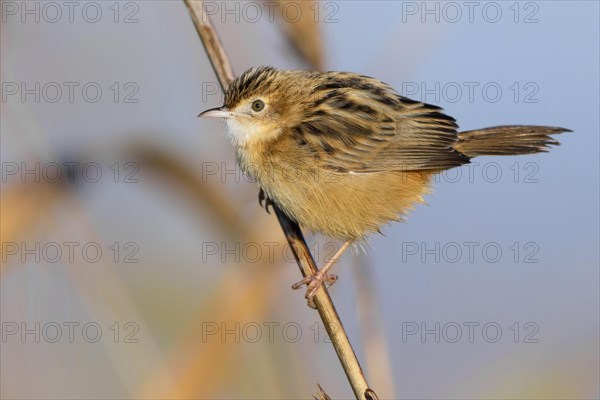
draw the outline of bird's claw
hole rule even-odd
[[[259,193],[259,204],[261,208],[265,208],[266,211],[269,215],[270,213],[269,207],[273,207],[274,204],[272,200],[267,196],[262,188],[260,188]],[[264,201],[264,206],[263,204]]]
[[[334,274],[326,274],[321,271],[317,271],[317,272],[311,275],[306,277],[292,285],[292,289],[296,290],[305,285],[307,286],[305,297],[307,299],[309,307],[316,308],[314,301],[314,297],[321,284],[324,284],[328,288],[336,282],[338,278],[338,276]]]

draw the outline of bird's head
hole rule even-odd
[[[294,71],[284,71],[269,67],[255,67],[246,71],[232,82],[225,95],[224,106],[207,110],[201,113],[198,117],[207,117],[224,118],[228,128],[228,133],[235,144],[242,146],[248,146],[258,142],[272,140],[279,136],[285,128],[301,122],[304,108],[302,80],[293,80]]]

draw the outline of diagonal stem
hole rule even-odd
[[[314,302],[318,311],[355,395],[357,400],[377,400],[375,393],[368,385],[357,358],[327,289],[322,284],[314,296]],[[288,218],[275,204],[274,209],[291,249],[304,277],[310,276],[318,271],[315,262],[305,241],[300,228],[296,222]]]
[[[314,296],[314,302],[342,365],[357,400],[377,400],[374,390],[370,389],[338,314],[326,288],[322,284]],[[213,67],[218,77],[221,86],[224,92],[234,78],[234,74],[221,42],[208,16],[204,11],[203,0],[184,0]],[[318,272],[314,259],[308,248],[299,225],[284,214],[278,207],[273,205],[276,215],[304,278]]]

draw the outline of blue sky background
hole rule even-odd
[[[519,16],[515,23],[514,2],[496,2],[503,14],[496,23],[488,22],[480,12],[486,3],[478,3],[470,23],[463,2],[457,2],[464,16],[456,22],[421,18],[422,2],[349,1],[333,3],[337,22],[322,24],[327,69],[353,71],[375,76],[401,91],[406,88],[461,87],[462,96],[413,92],[411,97],[440,105],[466,130],[505,124],[559,125],[575,131],[557,136],[562,145],[545,154],[506,158],[483,157],[475,167],[462,167],[460,179],[450,174],[439,179],[425,205],[418,206],[405,223],[386,226],[383,236],[373,237],[366,254],[347,255],[336,269],[341,278],[330,291],[374,387],[390,388],[387,398],[597,398],[599,394],[599,166],[599,5],[592,1],[544,1],[518,4]],[[115,24],[106,18],[98,23],[22,23],[10,19],[2,25],[2,82],[97,81],[106,89],[113,81],[138,83],[138,104],[60,102],[55,104],[12,101],[2,102],[2,161],[54,160],[85,152],[92,159],[112,160],[133,141],[161,146],[196,172],[210,162],[233,164],[233,152],[218,121],[199,121],[194,117],[203,109],[219,105],[219,95],[202,98],[202,84],[217,82],[183,5],[175,1],[140,2],[139,24]],[[144,321],[145,340],[135,349],[104,351],[84,346],[61,353],[47,346],[14,345],[2,354],[2,380],[15,382],[6,393],[19,397],[92,395],[117,398],[137,395],[140,384],[155,374],[153,363],[161,365],[185,324],[206,317],[190,304],[202,304],[213,282],[231,273],[239,286],[249,270],[213,261],[202,265],[200,242],[233,240],[217,230],[210,209],[196,215],[184,194],[168,188],[170,183],[152,176],[142,185],[114,185],[104,181],[79,190],[77,199],[97,235],[108,241],[134,240],[140,244],[144,263],[115,271],[134,305],[121,311],[93,289],[96,270],[78,270],[80,280],[90,283],[82,293],[72,288],[66,271],[27,263],[2,276],[2,321],[136,318]],[[258,63],[293,69],[304,66],[282,40],[278,26],[263,18],[255,24],[214,20],[237,73]],[[315,351],[297,345],[288,351],[301,358],[306,352],[321,362],[286,386],[291,392],[254,385],[235,385],[215,397],[303,396],[313,383],[327,381],[332,394],[351,395],[329,344],[320,344]],[[316,317],[305,309],[301,296],[287,289],[299,276],[296,267],[289,262],[278,274],[269,291],[278,299],[262,318],[266,320],[300,320],[308,326]],[[256,211],[254,185],[227,181],[223,188],[245,217],[252,216],[279,237],[271,216]],[[62,241],[83,236],[76,206],[56,211],[62,230],[41,230],[41,239]],[[408,325],[431,327],[453,323],[463,326],[463,337],[455,343],[414,334],[402,341]],[[379,320],[390,368],[381,373],[382,358],[371,358],[370,331],[364,320]],[[487,343],[478,329],[473,344],[466,340],[465,322],[498,324],[503,330],[498,343]],[[52,362],[37,362],[38,358],[74,362],[74,354],[84,355],[83,368],[52,369]],[[535,326],[537,343],[522,343],[528,321]],[[480,250],[487,245],[502,249],[495,263]],[[495,103],[481,89],[487,84],[503,91]],[[436,248],[445,248],[438,261],[414,247]],[[477,243],[472,263],[466,253],[470,242]],[[281,359],[272,355],[261,362],[274,367]],[[514,323],[520,323],[518,344],[513,341]],[[148,298],[161,299],[161,313]],[[470,100],[466,83],[477,86]],[[457,247],[464,253],[450,263]],[[522,23],[529,13],[538,22]],[[309,243],[325,241],[308,234]],[[231,366],[232,381],[241,372]],[[80,383],[68,381],[68,374],[76,375]],[[534,263],[524,262],[532,250]]]

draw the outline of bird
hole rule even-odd
[[[199,117],[221,118],[225,121],[228,135],[235,149],[236,159],[242,171],[256,180],[260,186],[259,201],[267,200],[266,209],[272,203],[302,227],[338,240],[344,243],[320,270],[293,285],[294,290],[307,285],[305,297],[311,302],[320,284],[332,285],[338,278],[328,272],[349,246],[381,231],[382,226],[395,221],[404,221],[407,214],[431,192],[432,177],[441,172],[467,164],[475,157],[531,154],[549,151],[550,145],[560,145],[551,135],[571,131],[561,127],[526,125],[507,125],[459,132],[456,120],[437,106],[402,96],[390,86],[373,77],[350,72],[293,70],[282,70],[267,65],[248,69],[232,81],[225,93],[223,105],[200,113]]]

